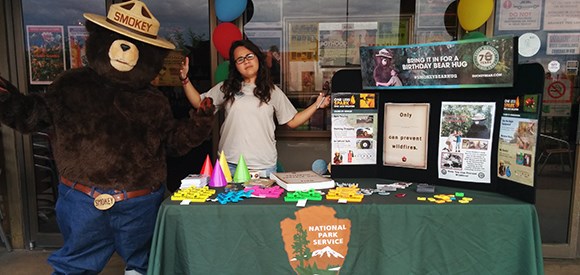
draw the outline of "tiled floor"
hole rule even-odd
[[[0,274],[13,275],[36,275],[49,274],[53,271],[46,261],[48,256],[52,252],[45,250],[36,250],[32,251],[26,250],[15,250],[9,253],[5,249],[4,247],[0,247]],[[544,263],[546,275],[575,275],[580,274],[580,259],[567,260],[557,259],[545,259]],[[116,253],[101,274],[104,275],[119,275],[123,274],[124,266],[122,259]]]

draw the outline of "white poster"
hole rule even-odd
[[[402,167],[420,169],[427,169],[427,146],[429,127],[429,103],[385,103],[384,122],[383,165],[388,166]]]
[[[498,30],[540,30],[540,23],[542,8],[542,0],[500,0],[497,5],[499,12]]]
[[[505,116],[501,118],[501,123],[499,127],[498,154],[498,177],[524,184],[530,186],[534,186],[535,155],[537,135],[537,119],[511,117]]]
[[[332,153],[332,165],[347,165],[376,164],[377,160],[377,150],[378,120],[377,107],[375,104],[376,94],[372,93],[341,93],[332,95],[332,129],[331,133]]]
[[[565,31],[576,30],[580,30],[580,1],[576,0],[545,0],[544,17],[544,30],[560,30]]]
[[[495,106],[495,102],[442,102],[439,138],[438,159],[439,170],[438,175],[440,179],[444,179],[458,181],[480,183],[491,183],[491,150],[493,139],[492,135],[494,126]]]

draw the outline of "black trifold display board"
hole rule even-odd
[[[535,63],[531,64],[521,64],[514,67],[515,74],[513,87],[501,88],[439,89],[413,89],[369,91],[362,90],[362,82],[361,71],[357,69],[346,69],[336,72],[332,79],[332,93],[377,93],[378,116],[377,161],[376,165],[332,165],[332,178],[380,178],[392,180],[420,183],[494,192],[504,194],[531,203],[535,203],[535,179],[534,186],[530,186],[507,180],[497,176],[498,162],[498,145],[500,126],[503,109],[504,99],[508,96],[515,96],[523,94],[543,94],[544,84],[544,69],[540,64]],[[492,132],[493,142],[491,152],[491,183],[460,182],[438,178],[438,149],[441,106],[443,101],[472,102],[496,102],[493,133]],[[429,130],[427,162],[427,169],[418,169],[384,166],[382,152],[384,137],[384,106],[386,102],[399,103],[429,103]],[[542,129],[539,124],[537,129]]]

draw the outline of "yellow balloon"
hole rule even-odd
[[[494,2],[493,0],[459,0],[457,11],[458,17],[460,24],[464,30],[469,31],[475,30],[483,25],[488,19],[491,15],[493,10]]]

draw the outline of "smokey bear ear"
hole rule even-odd
[[[200,103],[200,105],[198,109],[198,113],[206,115],[214,114],[215,108],[213,104],[213,99],[210,97],[205,97]]]

